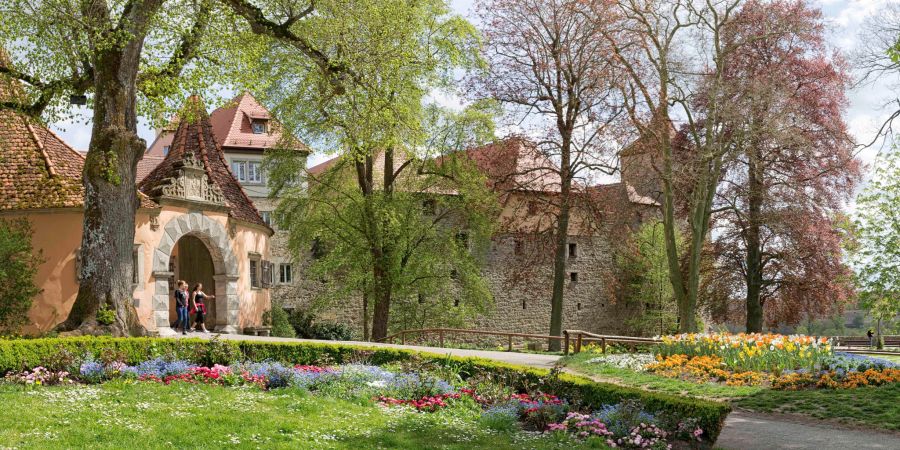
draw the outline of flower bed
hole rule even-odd
[[[827,338],[817,338],[801,335],[758,334],[740,334],[718,333],[702,334],[689,333],[671,336],[663,336],[655,352],[662,356],[683,355],[688,357],[713,356],[720,358],[725,367],[733,371],[776,372],[784,370],[794,370],[803,368],[811,370],[821,365],[825,359],[832,355],[832,344]]]
[[[757,371],[733,371],[717,356],[698,356],[690,357],[686,355],[657,356],[657,362],[648,365],[644,368],[649,372],[668,377],[703,382],[716,381],[731,386],[770,386],[775,389],[786,390],[795,390],[809,388],[831,388],[850,389],[863,386],[878,386],[890,383],[900,382],[900,366],[889,361],[858,355],[843,353],[837,353],[821,360],[812,370],[806,368],[781,370],[776,373]]]
[[[27,371],[7,374],[3,381],[36,389],[44,386],[70,384],[96,384],[110,382],[171,384],[186,383],[227,386],[245,386],[268,390],[287,388],[303,389],[315,394],[335,397],[368,398],[385,408],[404,407],[426,414],[453,407],[479,410],[487,423],[506,417],[512,427],[578,440],[600,439],[606,445],[625,448],[670,448],[673,441],[702,442],[703,434],[696,418],[684,418],[665,413],[649,413],[643,403],[633,400],[605,405],[593,412],[585,405],[576,406],[566,399],[537,390],[490,397],[480,395],[478,389],[486,386],[484,380],[474,379],[449,383],[428,370],[408,371],[401,365],[393,368],[358,364],[349,364],[327,367],[307,365],[286,365],[272,361],[239,363],[228,365],[199,366],[188,361],[157,358],[130,365],[120,361],[100,362],[88,354],[71,374],[66,371],[54,372],[42,367]],[[685,424],[690,424],[691,431],[685,434]]]

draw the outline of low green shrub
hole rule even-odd
[[[575,408],[595,409],[627,399],[639,399],[649,411],[687,418],[695,418],[712,443],[720,432],[730,407],[724,403],[652,392],[593,381],[586,378],[553,370],[529,368],[478,358],[464,358],[410,351],[396,348],[300,342],[279,342],[149,338],[77,337],[18,340],[0,340],[0,374],[43,366],[51,370],[65,370],[88,355],[97,359],[115,358],[129,364],[135,364],[156,357],[184,359],[201,365],[230,364],[241,361],[261,361],[270,360],[293,364],[327,365],[364,361],[375,365],[417,362],[450,367],[464,379],[489,376],[495,382],[526,392],[540,391],[568,399]]]
[[[316,321],[315,315],[309,312],[301,310],[292,311],[287,319],[296,332],[297,337],[308,339],[333,340],[349,340],[353,337],[351,328],[344,324],[337,323]]]

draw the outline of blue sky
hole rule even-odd
[[[882,80],[875,84],[852,90],[848,95],[851,103],[845,116],[851,132],[858,142],[869,142],[888,113],[883,106],[891,100],[898,97],[897,92],[899,79]],[[860,26],[868,17],[877,13],[882,7],[895,0],[812,0],[822,8],[831,28],[829,40],[847,53],[851,52],[858,43]],[[90,136],[90,126],[76,123],[54,123],[51,127],[76,149],[83,150],[87,149]],[[470,18],[473,6],[477,0],[451,0],[452,6],[459,13]],[[154,137],[154,131],[145,124],[139,124],[139,134],[150,143]],[[864,149],[860,155],[865,162],[871,162],[878,148]],[[451,104],[460,104],[459,99],[440,95],[440,101]],[[324,155],[313,155],[309,164],[314,164],[324,159]]]

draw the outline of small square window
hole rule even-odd
[[[571,258],[577,258],[578,254],[577,249],[577,244],[575,243],[569,243],[568,246],[568,257]]]
[[[573,284],[574,283],[578,282],[578,272],[570,272],[570,280]]]
[[[170,150],[170,146],[164,146],[163,149],[163,156],[167,156]]]
[[[426,199],[428,200],[424,200],[422,204],[423,212],[426,215],[435,215],[437,207],[435,200],[431,199]]]
[[[262,219],[266,225],[272,226],[271,212],[269,211],[260,211],[260,214]]]
[[[266,122],[261,120],[254,120],[251,125],[252,129],[253,134],[264,134],[266,131]]]

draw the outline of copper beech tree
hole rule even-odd
[[[587,190],[599,173],[614,173],[617,124],[621,114],[619,95],[612,80],[616,75],[607,58],[611,50],[607,42],[599,38],[599,29],[606,26],[607,11],[588,2],[560,0],[492,0],[479,5],[478,13],[481,20],[485,45],[484,56],[488,63],[486,73],[473,81],[473,88],[480,95],[486,94],[502,103],[511,117],[524,128],[530,142],[525,150],[528,163],[516,168],[507,178],[509,190],[540,192],[544,195],[532,195],[527,203],[539,209],[542,219],[534,221],[534,229],[521,231],[530,234],[539,233],[549,238],[548,253],[554,259],[549,330],[552,336],[562,335],[564,288],[566,280],[567,246],[572,228],[578,226],[585,235],[584,227],[593,227],[590,211],[573,218],[576,203],[589,197]],[[559,349],[559,341],[552,341],[551,349]]]
[[[821,12],[802,1],[785,0],[769,1],[750,0],[743,5],[724,35],[725,46],[739,40],[746,43],[728,56],[724,82],[740,86],[729,101],[738,108],[722,122],[730,136],[728,144],[735,152],[728,162],[713,205],[713,254],[716,270],[709,278],[724,297],[743,300],[747,332],[761,332],[763,325],[796,324],[802,319],[816,318],[837,312],[853,295],[849,270],[842,260],[842,234],[835,225],[842,206],[851,197],[860,173],[859,161],[854,158],[852,142],[843,119],[849,76],[842,58],[825,44],[825,29]]]

